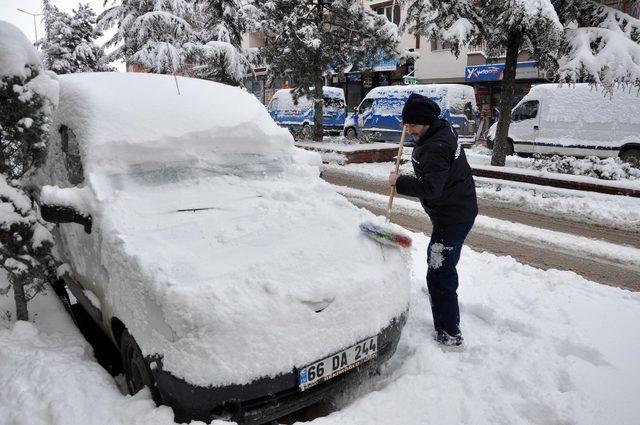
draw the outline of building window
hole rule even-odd
[[[435,38],[431,38],[430,43],[431,41],[431,51],[447,50],[451,50],[452,46],[452,44],[448,42],[443,42],[440,40]]]
[[[377,14],[381,15],[385,15],[389,21],[393,22],[394,24],[399,25],[401,18],[401,9],[399,4],[393,4],[397,2],[388,2],[383,4],[377,5],[372,5],[371,7]]]

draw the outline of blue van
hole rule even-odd
[[[293,132],[300,132],[304,138],[311,138],[313,135],[313,127],[315,114],[312,100],[305,96],[300,96],[297,105],[293,102],[292,89],[282,89],[275,92],[267,107],[270,114],[273,119],[279,126],[288,128]],[[341,88],[330,87],[324,86],[323,91],[324,108],[323,113],[324,117],[323,122],[324,132],[330,134],[341,134],[344,128],[344,124],[347,113],[344,92]]]
[[[346,119],[344,127],[344,136],[349,139],[360,138],[372,141],[399,142],[402,129],[401,124],[401,114],[403,106],[411,93],[419,93],[432,99],[439,105],[442,111],[440,117],[449,121],[459,134],[461,145],[473,145],[475,138],[475,125],[474,118],[477,114],[474,87],[460,84],[431,84],[426,85],[387,86],[374,88],[366,96],[357,108],[355,112]],[[407,141],[411,141],[411,136],[407,135]]]

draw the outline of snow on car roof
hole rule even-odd
[[[273,122],[264,106],[252,95],[239,88],[203,80],[154,74],[113,72],[74,74],[60,76],[60,106],[57,112],[58,121],[72,129],[76,135],[86,158],[107,154],[117,154],[117,147],[123,146],[125,154],[135,147],[174,147],[194,148],[205,146],[218,152],[243,151],[275,155],[292,147],[293,141]],[[257,136],[261,140],[260,144],[249,143],[256,138],[247,135]]]

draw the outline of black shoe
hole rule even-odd
[[[458,347],[462,346],[464,339],[460,333],[456,335],[450,335],[446,332],[441,330],[437,330],[435,337],[435,341],[444,346],[451,347]]]

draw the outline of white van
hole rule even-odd
[[[59,105],[53,117],[47,159],[41,170],[41,211],[44,219],[58,224],[54,230],[57,248],[69,267],[63,278],[73,295],[121,351],[125,380],[131,395],[148,386],[155,401],[171,406],[179,421],[227,418],[239,423],[262,424],[326,398],[345,385],[367,375],[392,356],[398,343],[409,303],[410,271],[401,251],[374,242],[359,232],[359,223],[374,216],[350,204],[318,176],[319,156],[295,147],[290,132],[278,127],[255,97],[239,88],[197,79],[178,77],[179,94],[173,76],[115,72],[59,75]]]
[[[542,84],[536,86],[517,104],[512,113],[512,122],[509,129],[509,149],[516,153],[531,154],[535,153],[578,156],[619,157],[625,161],[640,161],[640,97],[636,90],[615,89],[612,94],[605,94],[601,88],[595,88],[587,84],[564,85],[552,84]],[[488,133],[488,146],[492,148],[497,125],[493,124]]]

